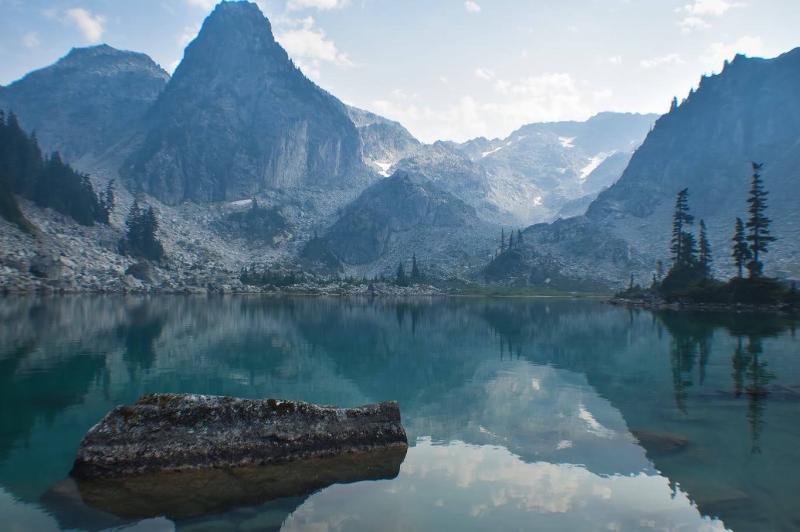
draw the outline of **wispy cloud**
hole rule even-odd
[[[354,64],[347,54],[340,51],[334,42],[328,38],[324,31],[317,26],[313,17],[307,17],[297,22],[298,26],[278,34],[276,38],[302,70],[310,77],[319,80],[321,64],[327,63],[345,67],[353,66]]]
[[[684,32],[688,32],[710,28],[711,26],[707,19],[710,17],[721,17],[730,10],[737,7],[741,7],[745,4],[729,1],[731,0],[694,0],[691,2],[675,9],[682,17],[678,23]]]
[[[464,4],[466,11],[470,13],[480,13],[482,9],[481,10],[481,6],[478,3],[473,0],[466,0]]]
[[[100,41],[105,31],[105,24],[106,20],[104,16],[93,13],[83,8],[71,8],[65,12],[68,20],[77,27],[84,37],[87,42],[91,43],[95,43]]]
[[[641,67],[648,69],[664,66],[685,64],[685,62],[678,53],[671,53],[665,55],[641,60],[640,63]]]
[[[348,0],[289,0],[286,7],[290,10],[298,10],[312,8],[322,10],[340,9],[349,5],[350,1]]]
[[[736,54],[743,54],[749,56],[755,56],[766,57],[778,54],[779,50],[770,48],[766,46],[760,37],[747,35],[739,38],[731,42],[718,42],[712,43],[706,51],[700,58],[703,63],[712,70],[718,69],[723,65],[724,61],[733,59]]]
[[[40,46],[40,41],[38,32],[29,32],[24,35],[22,39],[23,45],[27,48],[34,48]]]
[[[592,87],[577,81],[568,73],[548,73],[511,80],[493,79],[492,88],[496,97],[484,99],[471,95],[464,95],[445,107],[432,107],[420,101],[416,95],[408,95],[401,91],[393,91],[390,97],[372,101],[370,105],[372,110],[390,118],[398,120],[408,126],[423,140],[428,142],[441,138],[461,140],[481,136],[496,136],[501,129],[503,136],[524,123],[559,120],[567,118],[580,119],[591,115],[598,101],[605,101],[614,95],[610,89]]]
[[[190,6],[199,8],[204,10],[209,11],[218,3],[218,0],[185,0]]]
[[[492,80],[494,77],[494,73],[492,70],[483,68],[476,68],[474,72],[475,76],[480,79],[487,80]]]

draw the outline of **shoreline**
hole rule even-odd
[[[677,302],[671,303],[661,300],[641,300],[614,297],[606,300],[606,303],[615,306],[656,311],[685,312],[713,312],[759,314],[775,314],[794,317],[800,315],[800,309],[790,307],[785,304],[761,305],[708,303],[693,303]]]

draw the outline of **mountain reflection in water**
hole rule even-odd
[[[66,478],[82,434],[111,408],[149,392],[190,392],[258,398],[272,397],[351,406],[387,399],[399,400],[411,446],[396,478],[332,485],[307,496],[262,502],[244,499],[193,515],[159,509],[162,517],[140,521],[141,528],[309,529],[322,524],[335,529],[538,529],[558,530],[667,528],[757,530],[792,530],[800,527],[800,512],[793,500],[800,484],[795,450],[800,446],[800,348],[792,321],[771,317],[629,311],[590,301],[454,299],[412,300],[155,297],[60,297],[0,299],[0,518],[27,530],[74,526],[52,498],[53,489]],[[101,521],[80,523],[81,528],[103,527]]]

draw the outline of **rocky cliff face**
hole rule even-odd
[[[358,133],[343,104],[310,81],[295,66],[274,38],[269,23],[255,4],[246,2],[224,2],[219,4],[205,22],[198,36],[186,49],[184,58],[165,90],[148,115],[150,126],[142,145],[128,160],[122,170],[123,174],[166,203],[174,204],[187,200],[199,202],[243,199],[265,190],[273,189],[351,187],[364,185],[369,173],[360,162]]]
[[[630,271],[635,273],[641,282],[647,283],[658,259],[667,263],[671,216],[675,195],[681,189],[689,187],[691,208],[698,219],[705,219],[717,258],[716,267],[721,274],[730,274],[729,243],[736,216],[746,217],[746,199],[750,175],[750,160],[764,163],[764,180],[770,194],[768,215],[774,220],[773,234],[779,238],[766,260],[771,274],[796,275],[800,267],[800,222],[800,191],[797,174],[800,161],[800,48],[776,58],[768,60],[738,56],[720,74],[702,79],[699,89],[659,120],[618,181],[593,202],[584,216],[549,225],[535,226],[526,231],[527,253],[532,256],[556,258],[567,265],[573,276],[599,276],[617,284],[626,280]],[[511,277],[530,267],[531,261],[523,261]],[[612,245],[617,251],[611,254],[601,253]]]
[[[357,128],[361,139],[362,147],[362,156],[365,163],[375,171],[386,177],[390,176],[390,169],[400,160],[414,153],[422,148],[422,144],[398,122],[392,121],[370,112],[352,107],[348,107],[349,116]]]
[[[6,87],[0,88],[0,109],[13,110],[18,116],[21,124],[27,131],[36,131],[39,141],[45,151],[59,151],[65,160],[77,163],[83,158],[100,156],[114,144],[127,137],[167,84],[170,76],[145,54],[117,50],[106,45],[87,48],[76,48],[53,65],[33,72]]]

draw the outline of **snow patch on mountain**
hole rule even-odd
[[[559,136],[558,139],[562,147],[567,148],[574,148],[575,146],[574,142],[576,139],[576,137],[567,137]]]
[[[484,158],[497,152],[501,150],[505,146],[502,146],[498,147],[488,151],[483,152],[482,151],[481,158]]]
[[[608,158],[616,153],[616,151],[605,153],[600,153],[590,158],[589,162],[581,169],[580,174],[580,178],[582,182],[590,175]]]

